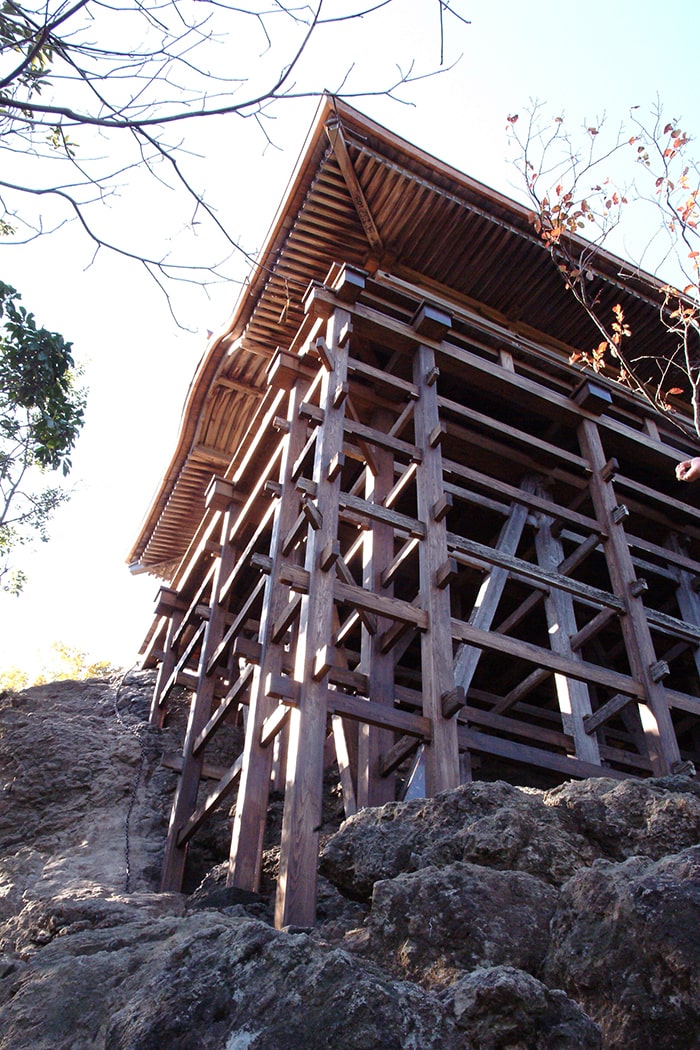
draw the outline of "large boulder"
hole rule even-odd
[[[635,856],[621,863],[598,861],[589,870],[579,872],[563,887],[551,929],[551,940],[543,974],[547,984],[564,988],[602,1027],[606,1050],[690,1050],[700,1045],[700,845],[657,861]]]
[[[464,1042],[447,1006],[418,986],[390,978],[371,964],[337,948],[323,950],[306,935],[282,934],[244,915],[202,910],[183,915],[178,895],[157,899],[150,896],[47,903],[43,916],[35,904],[18,916],[14,926],[16,954],[5,956],[0,985],[0,1047],[4,1050],[181,1050],[281,1050],[400,1050],[411,1045],[437,1050],[462,1050]]]
[[[546,804],[540,791],[518,788],[503,782],[469,784],[429,799],[418,799],[405,804],[389,803],[380,808],[362,810],[346,821],[336,835],[325,844],[321,859],[321,871],[348,896],[361,900],[369,900],[375,882],[430,866],[442,867],[460,860],[499,869],[526,872],[554,885],[560,885],[578,869],[591,863],[601,853],[579,833],[560,808]]]
[[[601,1050],[601,1029],[563,991],[550,989],[531,975],[508,966],[497,966],[489,968],[479,968],[458,978],[441,997],[450,1006],[458,1026],[468,1032],[471,1043],[480,1050]]]
[[[543,799],[546,806],[555,808],[567,819],[571,829],[584,838],[596,852],[609,859],[621,860],[639,854],[655,858],[680,851],[700,842],[700,783],[688,777],[678,776],[658,779],[614,781],[603,778],[565,783],[545,793]]]
[[[540,971],[549,943],[549,925],[557,903],[557,890],[538,879],[522,872],[493,870],[459,862],[440,868],[426,868],[376,883],[368,922],[369,951],[396,972],[431,985],[445,986],[463,971],[482,966],[508,965],[536,974]]]

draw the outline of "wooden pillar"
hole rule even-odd
[[[415,350],[413,366],[413,380],[419,391],[419,398],[414,407],[415,444],[422,452],[422,462],[417,465],[416,477],[418,518],[426,525],[426,535],[419,545],[419,575],[420,601],[428,617],[428,629],[421,634],[421,658],[423,713],[432,723],[432,740],[425,748],[426,795],[431,796],[441,791],[456,787],[461,783],[457,725],[456,718],[444,719],[442,712],[442,698],[455,689],[453,663],[449,588],[439,588],[436,582],[436,574],[448,559],[446,519],[436,509],[444,498],[444,491],[437,391],[437,372],[433,349],[421,344]]]
[[[590,491],[597,518],[606,537],[603,543],[613,591],[624,601],[625,615],[621,617],[621,628],[633,677],[644,686],[647,702],[639,707],[649,757],[655,776],[669,775],[680,760],[680,754],[664,690],[659,679],[662,671],[658,664],[650,631],[641,597],[636,588],[636,576],[623,525],[625,511],[619,507],[597,425],[591,419],[584,419],[579,426],[579,439],[582,451],[591,468]]]
[[[200,652],[197,689],[192,701],[183,748],[183,763],[177,786],[170,819],[162,874],[161,891],[177,891],[181,890],[188,844],[178,842],[178,837],[184,825],[195,810],[203,762],[203,751],[194,754],[194,743],[211,716],[217,678],[215,669],[208,670],[209,663],[226,630],[226,609],[219,601],[219,588],[235,564],[236,552],[229,539],[234,514],[239,508],[233,497],[233,489],[229,482],[213,479],[229,492],[224,494],[225,508],[222,513],[221,554],[213,576],[209,615]],[[221,499],[221,492],[214,498]]]
[[[588,686],[585,682],[554,672],[555,684],[564,733],[573,737],[576,758],[597,765],[601,764],[600,752],[597,739],[594,735],[586,733],[583,719],[592,713],[592,708]],[[571,639],[578,633],[572,596],[567,592],[553,586],[545,594],[544,602],[551,650],[572,660],[583,661],[579,651],[572,648]],[[553,518],[539,511],[536,515],[538,526],[535,538],[536,553],[540,567],[555,575],[564,560],[563,544],[552,532]],[[533,481],[531,488],[536,494],[546,498],[547,493],[543,486]]]
[[[170,588],[161,588],[156,608],[156,616],[160,611],[169,617],[163,656],[158,672],[149,717],[150,724],[158,729],[163,727],[166,712],[164,691],[177,663],[178,655],[174,639],[181,624],[186,610],[186,604],[178,597],[177,592]]]
[[[272,564],[266,583],[259,633],[259,639],[262,647],[260,661],[254,672],[249,705],[241,776],[233,825],[227,885],[257,892],[260,884],[263,845],[274,755],[273,746],[262,746],[261,735],[265,720],[278,708],[278,701],[269,697],[265,691],[269,676],[282,674],[285,632],[276,637],[275,627],[290,609],[290,589],[278,580],[282,564],[293,559],[283,549],[285,540],[299,514],[300,498],[292,477],[293,467],[305,444],[307,428],[298,411],[309,381],[302,378],[290,383],[286,432],[280,468],[281,489],[273,525],[270,548]],[[281,746],[286,737],[279,733],[275,745]],[[285,763],[280,755],[280,765]]]
[[[359,728],[357,806],[379,806],[395,799],[394,775],[382,777],[379,770],[380,757],[393,746],[394,733],[362,722]],[[369,675],[369,698],[372,702],[394,707],[394,655],[391,651],[382,652],[380,642],[382,635],[392,625],[392,621],[378,617],[375,632],[371,634],[364,625],[362,633],[360,669]],[[393,583],[383,589],[382,574],[392,561],[394,554],[394,528],[386,522],[374,521],[365,533],[363,548],[363,588],[378,594],[393,596]],[[390,451],[377,448],[373,451],[376,474],[367,465],[366,472],[365,499],[381,505],[394,484],[394,456]],[[392,417],[384,409],[374,413],[372,425],[379,429],[388,429]]]
[[[328,320],[324,355],[325,371],[321,385],[320,398],[323,420],[315,445],[313,480],[316,486],[315,514],[308,530],[305,567],[309,574],[309,593],[302,598],[294,676],[300,685],[300,704],[292,710],[289,725],[289,744],[280,854],[280,868],[275,917],[277,929],[290,925],[309,926],[315,923],[318,845],[322,813],[323,766],[327,713],[328,670],[333,661],[332,652],[335,573],[331,564],[321,568],[323,550],[337,541],[341,475],[331,467],[343,453],[345,398],[339,395],[347,381],[347,333],[351,316],[345,311],[337,308]]]

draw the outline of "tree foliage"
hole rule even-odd
[[[235,135],[238,120],[255,121],[267,142],[278,102],[329,92],[344,96],[379,94],[399,97],[401,88],[431,72],[411,65],[391,71],[391,48],[385,48],[388,63],[369,75],[344,65],[343,31],[348,22],[361,22],[369,35],[379,11],[392,7],[400,20],[403,0],[248,0],[244,5],[218,0],[103,0],[0,0],[0,218],[4,231],[23,241],[75,219],[97,250],[105,246],[142,263],[159,284],[165,278],[218,279],[225,257],[243,250],[205,190],[206,168],[195,154]],[[173,254],[174,229],[162,254],[155,253],[145,231],[123,222],[129,237],[120,236],[106,210],[98,211],[94,205],[117,203],[122,186],[145,175],[156,179],[169,212],[215,254],[195,256],[195,239],[187,238],[189,258]],[[335,83],[319,84],[311,44],[329,45],[339,57]],[[464,0],[434,0],[435,19],[439,26],[441,63],[448,17],[454,23],[466,21],[457,9]],[[194,126],[206,125],[207,136],[193,137]]]
[[[516,165],[532,208],[531,222],[561,275],[565,285],[593,321],[601,337],[596,346],[577,348],[571,361],[615,379],[647,399],[658,410],[668,415],[683,432],[700,434],[700,169],[693,153],[693,142],[678,119],[666,120],[658,103],[646,117],[634,106],[627,120],[611,133],[604,117],[572,131],[563,116],[545,119],[542,104],[534,103],[522,120],[517,114],[508,118],[508,131],[517,149]],[[602,307],[593,276],[602,248],[611,247],[636,255],[631,262],[661,278],[658,294],[659,316],[667,337],[653,357],[635,350],[634,334],[619,303],[610,310]],[[679,407],[678,397],[691,404],[693,427]]]
[[[0,588],[18,593],[25,580],[24,572],[12,567],[16,548],[36,537],[46,541],[48,523],[55,509],[69,497],[63,486],[44,484],[47,473],[58,472],[65,477],[71,469],[71,454],[83,423],[85,394],[76,387],[71,345],[60,335],[37,326],[34,316],[21,305],[19,295],[11,286],[0,283]]]

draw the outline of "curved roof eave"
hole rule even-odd
[[[347,145],[357,158],[361,152],[384,169],[386,180],[409,181],[423,196],[445,199],[441,209],[460,204],[475,220],[495,229],[512,245],[511,238],[516,237],[533,262],[543,257],[544,248],[531,227],[529,209],[417,148],[332,96],[324,96],[262,249],[228,323],[211,340],[199,364],[186,397],[175,451],[128,557],[132,571],[156,571],[181,557],[188,537],[181,535],[183,521],[197,516],[197,506],[188,504],[195,489],[199,500],[214,469],[196,461],[195,439],[213,412],[212,392],[224,368],[233,369],[230,398],[225,407],[230,414],[232,404],[241,406],[241,416],[251,417],[250,405],[244,410],[237,369],[249,378],[248,397],[261,397],[265,387],[261,362],[266,365],[265,350],[273,351],[275,334],[286,337],[284,326],[268,320],[279,309],[280,293],[291,271],[298,285],[318,277],[318,267],[336,261],[330,257],[339,238],[350,237],[356,253],[373,254],[352,203],[352,195],[344,186],[343,217],[333,218],[331,232],[314,228],[305,212],[304,203],[313,197],[317,207],[331,180],[336,187],[344,182],[340,170],[325,162],[331,151],[326,130],[336,123],[347,137]],[[629,274],[629,264],[602,249],[596,256],[596,271],[604,280],[649,304],[651,291],[663,287],[661,282],[644,273]],[[561,284],[553,267],[540,291],[553,309],[553,298],[561,299]],[[414,236],[406,242],[409,262],[421,259],[421,239]],[[569,333],[571,316],[566,304],[555,322]],[[393,217],[389,217],[379,214],[396,236],[403,235]],[[312,251],[303,238],[318,235]],[[442,275],[449,286],[456,273]],[[431,237],[439,239],[442,234],[433,229]]]

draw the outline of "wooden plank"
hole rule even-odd
[[[418,391],[415,384],[394,375],[390,372],[375,367],[366,362],[350,357],[348,361],[348,375],[356,375],[363,379],[369,379],[381,386],[387,386],[400,394],[413,400],[418,399]]]
[[[410,603],[400,599],[375,594],[360,587],[347,584],[337,580],[333,582],[334,600],[339,603],[356,607],[377,615],[424,630],[428,628],[428,618],[425,612]],[[280,571],[279,578],[280,582],[288,585],[303,594],[308,592],[309,584],[309,574],[308,570],[286,564]]]
[[[508,439],[508,445],[511,449],[513,443],[524,445],[531,455],[531,459],[537,460],[538,453],[547,461],[555,461],[562,460],[569,469],[576,467],[583,473],[587,471],[587,464],[583,458],[517,428],[506,424],[501,420],[496,420],[472,408],[443,396],[438,398],[439,408],[482,426],[489,431],[495,431],[503,439]]]
[[[268,747],[282,730],[287,723],[289,719],[291,709],[283,704],[280,704],[264,721],[261,728],[260,741],[260,746],[264,748]]]
[[[482,631],[454,618],[452,624],[453,637],[492,651],[502,653],[537,665],[552,672],[556,672],[585,681],[598,683],[611,689],[644,699],[644,688],[636,679],[604,667],[587,662],[568,659],[534,644],[491,632]]]
[[[178,848],[183,848],[215,809],[229,796],[235,787],[242,768],[242,756],[239,756],[201,806],[191,815],[178,834],[177,842]]]
[[[553,571],[549,571],[516,557],[453,533],[448,533],[448,543],[451,554],[459,561],[464,558],[469,565],[469,556],[473,555],[488,564],[505,568],[518,573],[521,578],[528,579],[548,589],[556,588],[593,603],[611,608],[623,612],[625,607],[623,599],[619,596]]]
[[[527,493],[522,489],[452,460],[444,460],[444,470],[446,475],[452,474],[475,485],[483,487],[491,497],[497,493],[507,498],[508,502],[521,502],[530,508],[570,522],[584,530],[586,534],[594,532],[600,532],[601,526],[596,520],[543,498]]]
[[[628,774],[608,766],[602,767],[583,762],[575,758],[555,753],[551,751],[500,738],[494,737],[478,731],[459,726],[459,746],[474,752],[487,754],[507,759],[534,767],[548,769],[568,776],[582,779],[603,776],[621,780],[628,778]]]
[[[209,720],[195,740],[193,746],[193,754],[197,754],[205,745],[228,715],[242,703],[245,692],[249,688],[253,673],[253,666],[247,666],[218,706]]]
[[[494,567],[482,582],[468,620],[471,625],[486,631],[490,630],[508,579],[508,570],[502,567]],[[501,530],[496,546],[498,550],[511,556],[516,553],[529,512],[524,504],[514,503],[511,508],[511,512]],[[454,661],[454,669],[455,683],[468,692],[474,674],[482,651],[476,647],[463,644],[458,647]]]
[[[381,522],[392,526],[395,530],[404,532],[411,536],[421,539],[426,535],[426,525],[421,521],[350,493],[342,492],[338,495],[340,510],[344,512],[349,511],[360,518],[364,524],[374,521]],[[298,486],[301,491],[315,498],[317,491],[316,484],[305,479],[299,479]]]
[[[400,738],[391,748],[380,757],[379,764],[379,772],[382,777],[388,777],[408,758],[417,750],[421,743],[420,738],[407,735]]]
[[[587,716],[583,719],[585,731],[590,734],[603,725],[618,713],[631,702],[632,697],[621,694],[617,694],[600,707],[593,713]]]
[[[256,582],[251,592],[245,600],[241,608],[236,615],[234,620],[213,652],[206,665],[206,674],[212,674],[218,663],[232,642],[244,627],[257,603],[265,586],[265,577],[259,577]]]
[[[553,672],[547,668],[538,668],[532,672],[516,686],[510,690],[508,694],[497,701],[493,707],[493,711],[499,714],[509,710],[517,704],[550,677]]]
[[[516,738],[532,739],[543,745],[562,750],[570,750],[572,741],[570,736],[558,730],[527,722],[520,718],[511,717],[467,705],[459,716],[459,721],[474,726],[479,726],[507,733]]]

